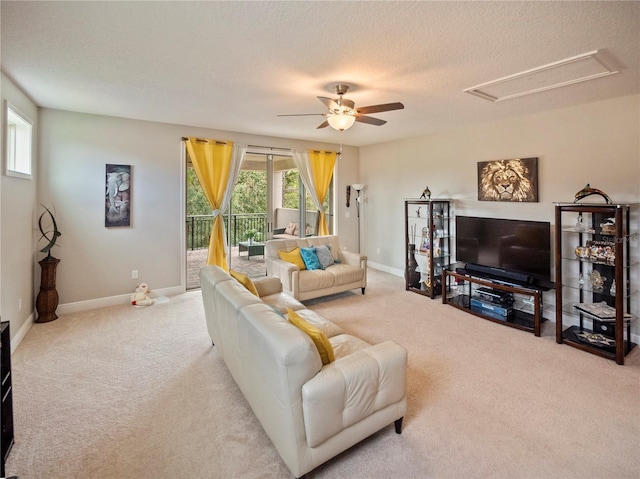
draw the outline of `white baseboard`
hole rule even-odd
[[[131,294],[115,296],[63,304],[59,305],[56,311],[58,315],[91,310],[111,306],[130,303],[131,299]],[[154,298],[160,296],[169,296],[183,293],[185,292],[185,288],[181,286],[176,286],[174,287],[159,289],[154,289],[150,297]]]
[[[22,326],[17,332],[11,339],[11,353],[13,353],[18,346],[31,328],[34,323],[35,318],[33,312],[26,320]]]
[[[367,266],[372,268],[378,270],[400,277],[404,277],[404,270],[400,269],[389,267],[389,266],[367,260]]]

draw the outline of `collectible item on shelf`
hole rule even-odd
[[[593,292],[602,292],[605,283],[607,278],[602,276],[599,271],[593,270],[589,275],[590,280],[591,282]]]
[[[422,198],[426,199],[430,199],[431,195],[431,192],[428,186],[423,190],[421,197],[420,195],[421,200]]]
[[[416,285],[420,282],[421,278],[421,274],[418,270],[418,264],[415,257],[415,244],[408,244],[409,252],[407,267],[407,279],[410,285]]]
[[[601,230],[602,230],[602,234],[611,235],[615,234],[616,229],[615,224],[615,218],[607,218],[605,223],[600,224]]]
[[[430,249],[430,238],[428,232],[427,234],[423,233],[421,240],[420,246],[419,250],[423,252],[428,252]]]
[[[605,302],[599,302],[597,303],[582,303],[574,304],[574,308],[580,311],[585,312],[593,316],[597,317],[601,320],[611,320],[615,319],[616,315],[616,309],[609,305]],[[624,313],[625,320],[631,318],[631,313]]]
[[[581,259],[591,261],[611,264],[615,263],[615,246],[613,243],[605,241],[597,241],[593,240],[587,242],[585,246],[577,246],[574,251],[577,259]]]
[[[575,194],[574,204],[581,200],[589,196],[594,195],[598,195],[604,198],[607,204],[612,204],[612,202],[608,195],[602,191],[598,189],[590,187],[590,184],[588,184],[583,188]]]
[[[601,334],[592,333],[587,331],[576,331],[575,335],[579,341],[595,346],[605,348],[615,348],[615,339],[605,336]]]

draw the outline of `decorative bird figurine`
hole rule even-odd
[[[420,199],[424,198],[428,200],[431,196],[431,192],[428,186],[423,190],[423,192],[420,198]]]
[[[588,184],[583,188],[575,194],[574,204],[575,203],[591,195],[597,195],[602,196],[605,200],[607,204],[611,204],[612,202],[608,195],[602,191],[598,189],[590,187],[590,184]]]

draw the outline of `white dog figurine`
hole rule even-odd
[[[146,283],[140,283],[136,288],[135,292],[131,296],[131,304],[136,307],[140,307],[147,306],[151,305],[155,303],[154,299],[149,298],[148,293],[151,291]]]

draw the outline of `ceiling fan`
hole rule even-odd
[[[351,127],[356,121],[378,126],[384,125],[387,121],[376,118],[367,115],[371,113],[376,113],[404,109],[404,105],[399,102],[384,104],[374,105],[358,108],[355,107],[355,103],[351,100],[344,98],[343,95],[347,93],[349,86],[344,84],[339,84],[334,87],[334,91],[338,96],[337,100],[320,96],[316,97],[329,109],[328,113],[295,114],[285,115],[278,115],[279,117],[290,116],[307,116],[320,115],[326,117],[325,121],[316,128],[319,129],[329,126],[339,131],[343,131]]]

